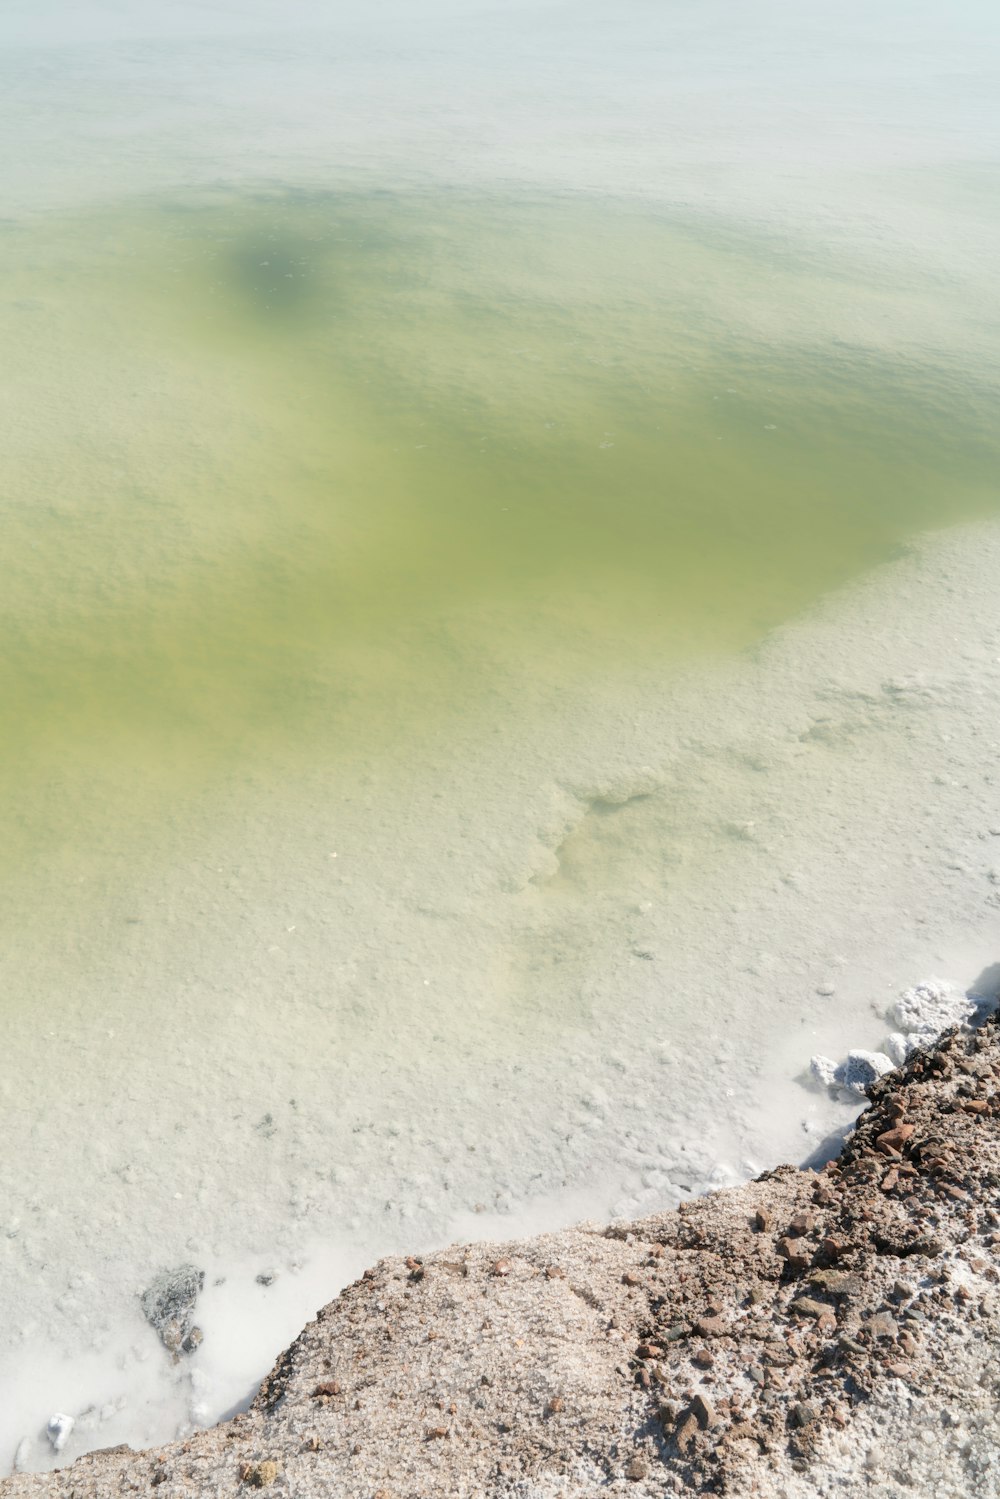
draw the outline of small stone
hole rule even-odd
[[[763,1232],[767,1232],[771,1228],[773,1221],[773,1215],[767,1208],[757,1208],[755,1215],[755,1226],[758,1231]]]
[[[894,1341],[898,1338],[899,1329],[896,1320],[889,1311],[881,1311],[866,1320],[865,1327],[873,1338],[885,1338]]]
[[[159,1274],[140,1297],[140,1304],[145,1318],[158,1334],[165,1348],[176,1357],[181,1351],[189,1352],[194,1350],[186,1345],[193,1329],[193,1315],[196,1301],[204,1286],[205,1276],[203,1271],[188,1264]]]
[[[699,1392],[692,1399],[691,1409],[701,1429],[707,1429],[713,1426],[716,1420],[715,1408],[705,1395]]]
[[[641,1283],[641,1277],[632,1272],[625,1272],[622,1276],[622,1283],[629,1287],[638,1287]]]
[[[728,1331],[728,1324],[721,1316],[709,1316],[698,1320],[694,1325],[694,1332],[700,1337],[716,1337],[725,1335]]]
[[[650,1470],[648,1462],[641,1454],[635,1454],[626,1465],[625,1474],[626,1478],[632,1481],[638,1481],[647,1477]]]
[[[862,1287],[862,1281],[858,1276],[846,1271],[834,1269],[816,1269],[808,1277],[809,1283],[837,1296],[849,1296],[858,1294]]]
[[[827,1316],[830,1312],[830,1308],[824,1304],[808,1297],[799,1297],[791,1303],[790,1310],[798,1315],[818,1320]]]
[[[425,1440],[429,1441],[447,1438],[449,1434],[448,1428],[444,1426],[436,1426],[428,1429],[425,1434]]]
[[[678,1428],[676,1438],[678,1448],[683,1456],[688,1453],[696,1438],[699,1430],[699,1423],[694,1413],[689,1413],[682,1421]]]
[[[560,1267],[554,1264],[549,1264],[545,1270],[545,1274],[548,1279],[552,1279],[565,1278],[565,1271]]]
[[[817,1406],[810,1402],[802,1401],[792,1404],[789,1410],[789,1418],[790,1424],[802,1428],[807,1427],[819,1419],[819,1411]]]
[[[796,1239],[785,1236],[778,1241],[777,1252],[785,1258],[792,1269],[805,1269],[810,1265],[811,1256],[809,1252],[810,1246]]]
[[[876,1138],[876,1148],[885,1154],[900,1153],[904,1144],[911,1139],[915,1132],[915,1125],[908,1123],[901,1123],[882,1133]]]
[[[707,1349],[701,1349],[692,1354],[692,1361],[697,1367],[705,1369],[711,1368],[714,1364],[714,1358],[711,1352]]]
[[[262,1488],[268,1486],[276,1480],[280,1471],[280,1464],[275,1459],[267,1459],[254,1463],[244,1463],[240,1469],[240,1476],[241,1482],[249,1487]]]
[[[498,1278],[504,1278],[510,1274],[512,1267],[511,1259],[501,1258],[494,1263],[491,1269],[491,1275]]]

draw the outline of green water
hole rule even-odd
[[[151,826],[177,795],[258,757],[286,764],[367,752],[434,716],[478,711],[497,673],[545,683],[626,663],[741,648],[924,528],[983,513],[996,503],[997,447],[984,371],[964,368],[923,331],[940,315],[933,292],[792,254],[784,245],[603,201],[426,195],[218,195],[5,225],[0,233],[2,398],[8,417],[4,455],[0,688],[6,725],[0,839],[8,872],[99,835],[110,847],[138,817]]]

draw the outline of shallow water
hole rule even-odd
[[[944,20],[933,6],[766,7],[634,5],[610,22],[601,7],[402,5],[329,16],[312,5],[12,4],[0,24],[0,115],[11,139],[0,242],[3,413],[0,832],[4,1158],[0,1162],[1,1365],[21,1391],[0,1421],[0,1462],[55,1463],[40,1428],[57,1405],[80,1418],[68,1455],[115,1440],[155,1441],[238,1400],[311,1307],[370,1255],[459,1233],[651,1207],[814,1145],[849,1115],[796,1080],[811,1050],[881,1040],[876,1010],[932,961],[967,982],[990,956],[996,631],[997,393],[995,19],[971,2]],[[203,1351],[180,1372],[164,1364],[134,1298],[156,1268],[192,1257],[210,1270]],[[967,521],[977,528],[907,559],[914,538]]]
[[[136,817],[162,814],[170,797],[261,756],[286,762],[356,752],[430,714],[468,713],[489,689],[491,672],[518,668],[553,679],[631,661],[739,649],[920,530],[991,510],[997,455],[989,371],[953,369],[933,350],[818,343],[803,324],[824,298],[881,294],[886,316],[900,309],[894,286],[830,287],[843,266],[799,263],[748,232],[737,243],[677,215],[611,200],[436,193],[219,193],[10,226],[2,241],[11,444],[7,453],[3,697],[7,718],[5,866],[15,879],[56,841],[66,861],[79,835],[94,855],[90,822],[98,805],[105,856],[114,860]],[[901,318],[916,322],[921,296],[910,293]]]

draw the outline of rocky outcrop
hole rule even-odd
[[[696,1493],[748,1495],[998,1495],[1000,1285],[1000,1028],[992,1019],[976,1030],[957,1030],[872,1086],[870,1106],[840,1158],[820,1172],[788,1167],[644,1221],[602,1229],[583,1227],[512,1244],[463,1246],[427,1256],[383,1260],[323,1310],[276,1363],[247,1413],[161,1450],[92,1452],[58,1473],[16,1476],[0,1486],[4,1499],[236,1496],[258,1489],[310,1499],[460,1499],[464,1496],[582,1496],[610,1490],[642,1496]]]

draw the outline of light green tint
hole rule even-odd
[[[787,248],[606,201],[435,195],[220,195],[7,227],[2,236],[3,403],[13,417],[6,443],[2,538],[3,845],[15,869],[56,847],[67,853],[96,814],[109,849],[136,823],[166,813],[173,795],[261,755],[278,764],[373,750],[434,714],[475,712],[495,672],[550,678],[635,660],[741,647],[922,528],[982,512],[995,502],[996,446],[987,373],[949,359],[932,290],[902,288],[790,255]]]

